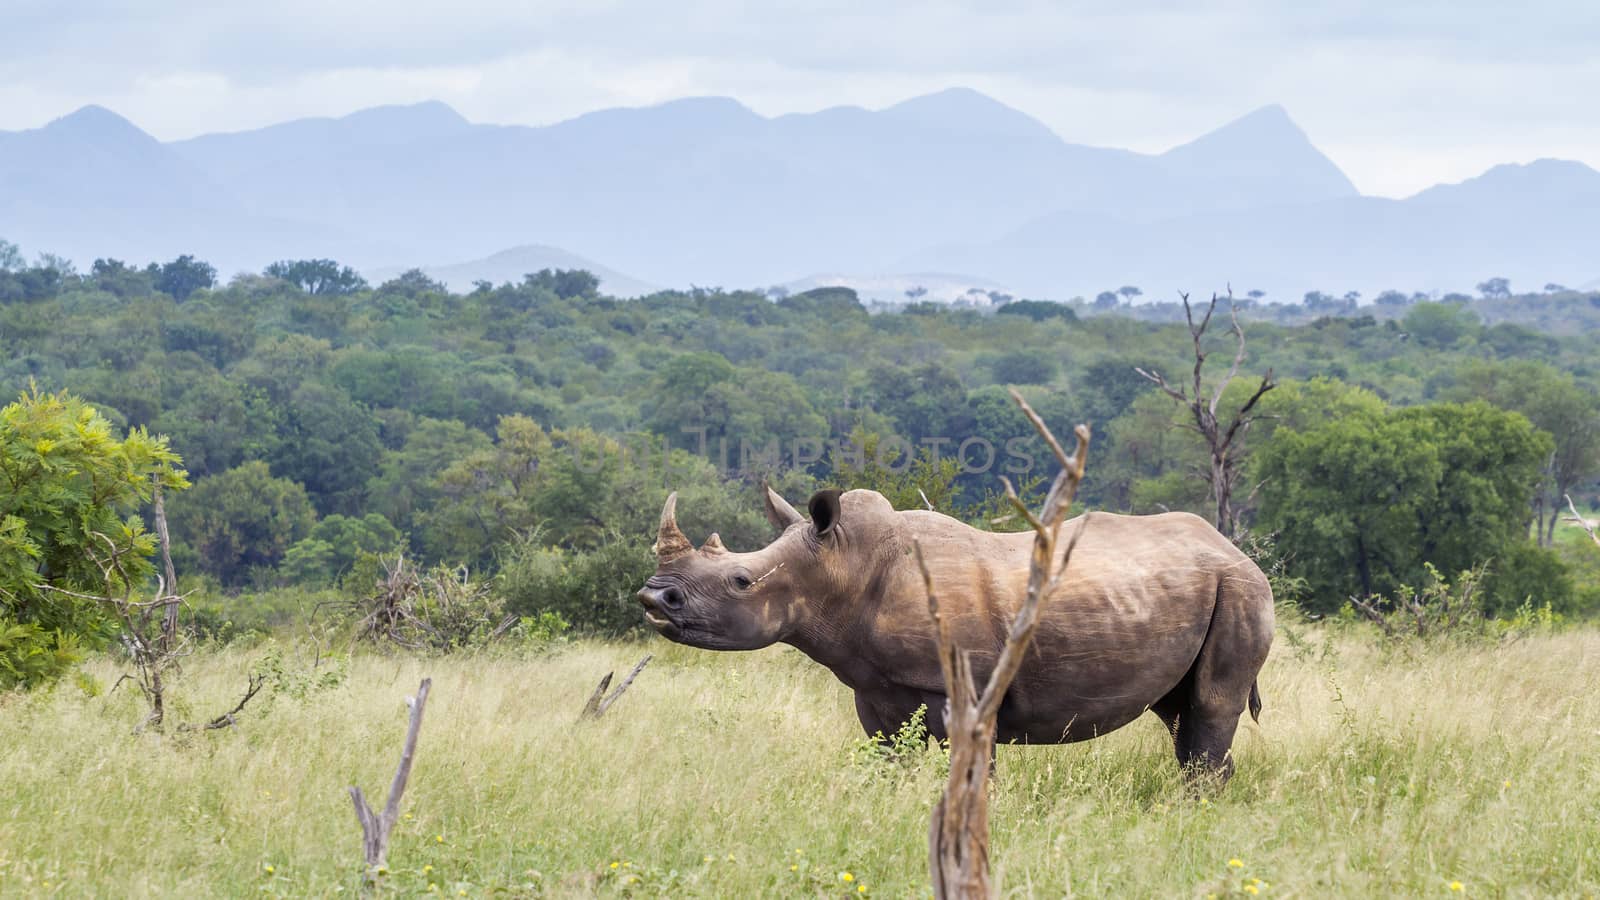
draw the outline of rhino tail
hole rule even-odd
[[[1249,694],[1248,703],[1249,711],[1253,721],[1259,724],[1259,714],[1262,708],[1262,703],[1258,687],[1257,682],[1253,680]]]

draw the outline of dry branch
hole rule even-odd
[[[235,725],[236,721],[235,717],[244,710],[245,706],[257,695],[266,682],[266,677],[263,673],[249,676],[245,693],[233,709],[214,718],[204,726],[205,730],[217,730]]]
[[[1036,516],[1018,496],[1009,481],[1003,480],[1010,504],[1034,527],[1035,535],[1026,592],[999,657],[980,694],[976,688],[969,653],[956,646],[940,607],[937,589],[919,543],[912,547],[922,574],[935,627],[947,698],[944,721],[950,752],[950,772],[942,798],[934,808],[929,831],[929,863],[934,897],[986,898],[993,895],[988,866],[988,782],[993,757],[999,708],[1030,646],[1036,625],[1039,602],[1057,586],[1089,516],[1082,516],[1056,566],[1059,531],[1084,472],[1090,433],[1086,425],[1076,427],[1077,446],[1070,457],[1019,393],[1010,393],[1063,466],[1049,489],[1040,512]]]
[[[409,725],[400,761],[390,788],[385,808],[381,814],[374,813],[359,787],[353,785],[348,789],[363,831],[363,847],[370,880],[385,866],[391,832],[399,817],[399,805],[410,775],[426,700],[431,686],[431,679],[424,678],[415,697],[405,699],[410,711]]]
[[[606,691],[611,683],[614,673],[609,672],[602,678],[580,713],[580,720],[602,717],[610,707],[628,688],[653,657],[647,654],[633,668],[613,693],[607,696]]]
[[[1600,545],[1600,536],[1595,527],[1586,519],[1579,514],[1569,494],[1564,496],[1571,514],[1571,520],[1576,523],[1585,530],[1598,547]]]

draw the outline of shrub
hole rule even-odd
[[[102,643],[113,631],[102,605],[64,591],[100,596],[107,589],[133,588],[150,575],[155,542],[134,510],[150,500],[157,485],[176,490],[187,486],[180,460],[164,440],[137,428],[118,440],[108,421],[89,405],[68,394],[47,395],[31,389],[0,413],[0,544],[0,689],[34,685],[54,678],[79,659],[84,649]],[[107,576],[96,560],[117,559],[116,572]]]
[[[614,535],[588,552],[540,546],[531,540],[512,545],[505,554],[493,588],[509,613],[529,618],[553,613],[582,633],[615,637],[642,630],[644,622],[634,595],[655,570],[655,560],[643,541],[626,541]]]
[[[1376,596],[1365,599],[1353,598],[1340,613],[1345,618],[1362,617],[1376,625],[1385,639],[1395,641],[1409,638],[1424,639],[1482,631],[1483,621],[1479,598],[1486,576],[1486,567],[1482,565],[1463,571],[1452,585],[1431,563],[1423,563],[1428,581],[1419,589],[1403,583],[1389,596]]]
[[[1536,607],[1546,606],[1564,614],[1576,608],[1576,589],[1571,572],[1557,553],[1529,542],[1508,545],[1490,565],[1488,575],[1484,582],[1483,611],[1488,615],[1499,617],[1511,616],[1527,604]]]

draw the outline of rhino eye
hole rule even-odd
[[[743,590],[750,588],[753,583],[749,578],[743,575],[734,575],[733,582],[738,589]]]

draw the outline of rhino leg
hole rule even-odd
[[[1173,735],[1175,755],[1191,781],[1212,777],[1224,784],[1235,771],[1230,749],[1242,714],[1249,708],[1254,717],[1260,708],[1255,681],[1270,646],[1273,624],[1271,591],[1264,578],[1226,578],[1219,587],[1210,628],[1194,664],[1183,680],[1151,708]]]
[[[1234,770],[1231,754],[1231,745],[1239,720],[1239,713],[1216,713],[1195,702],[1191,678],[1187,677],[1178,687],[1151,707],[1151,711],[1161,719],[1172,737],[1177,761],[1191,782],[1214,780],[1220,785],[1230,778]]]

